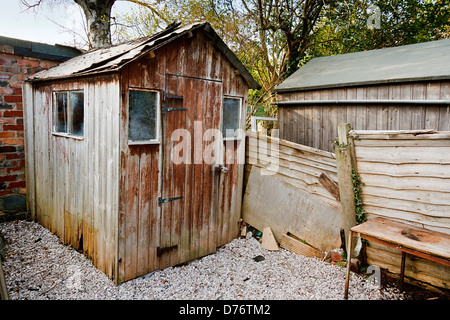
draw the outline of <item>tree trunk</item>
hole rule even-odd
[[[110,21],[111,17],[111,11],[112,7],[116,0],[74,0],[83,10],[86,17],[88,31],[89,49],[94,49],[103,47],[111,45]]]

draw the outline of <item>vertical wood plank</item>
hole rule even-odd
[[[299,143],[304,144],[305,138],[305,107],[301,106],[297,106],[299,107],[296,107],[297,114],[296,115],[297,119],[297,123],[296,142]]]
[[[140,146],[130,147],[130,151],[127,157],[127,173],[128,179],[127,200],[126,223],[125,254],[124,258],[125,264],[125,279],[131,279],[135,277],[137,273],[138,254],[137,250],[138,246],[138,233],[139,203],[139,172],[140,166],[139,162],[140,158],[138,150]]]
[[[125,66],[122,70],[120,76],[120,83],[121,107],[119,111],[120,119],[119,127],[121,134],[119,135],[120,143],[119,149],[120,163],[119,201],[118,208],[119,212],[118,223],[118,246],[117,250],[118,254],[117,260],[118,260],[116,283],[120,283],[126,280],[125,260],[126,258],[126,244],[127,222],[127,213],[129,200],[128,195],[129,182],[128,181],[128,146],[127,142],[128,138],[128,93],[128,79],[129,77],[128,66]]]
[[[366,119],[367,109],[365,105],[357,105],[356,114],[355,130],[365,130],[367,127]],[[356,90],[356,99],[358,100],[362,100],[366,99],[366,88],[364,87],[358,87]]]
[[[172,226],[171,230],[172,234],[171,239],[171,245],[178,245],[179,249],[170,251],[171,256],[170,260],[172,265],[180,263],[182,247],[181,246],[182,226],[186,217],[183,204],[183,199],[172,202]],[[182,162],[180,163],[173,163],[173,187],[172,194],[168,197],[180,197],[185,195],[185,178],[186,164]],[[180,112],[174,111],[174,125],[173,129],[185,129],[186,125],[186,119],[187,111],[182,111]],[[187,109],[186,98],[188,95],[186,89],[186,84],[190,81],[186,79],[180,78],[177,81],[177,92],[183,94],[183,107]],[[182,150],[182,152],[179,156],[184,157],[187,150]]]
[[[376,130],[377,128],[377,119],[378,107],[374,105],[368,105],[366,106],[367,112],[366,129],[369,130]],[[369,100],[376,100],[378,97],[378,87],[376,86],[371,86],[366,88],[367,92],[367,94],[366,98]]]
[[[202,186],[203,191],[202,194],[202,208],[200,222],[200,232],[199,255],[202,256],[209,253],[208,250],[208,242],[209,224],[211,205],[211,167],[205,163],[205,158],[202,167],[202,172],[203,177]],[[212,92],[212,88],[210,83],[206,83],[205,92],[205,101],[202,112],[203,114],[203,133],[212,127],[213,116],[212,111],[213,109],[212,104],[214,92]],[[205,143],[205,147],[209,145],[211,143]]]
[[[313,144],[313,136],[314,118],[313,107],[311,106],[305,106],[305,137],[302,143],[308,146],[312,146]],[[311,91],[307,91],[304,95],[305,100],[310,100],[312,99],[312,95]],[[286,138],[280,137],[284,140]]]
[[[355,206],[352,177],[352,161],[350,147],[336,147],[336,155],[337,175],[339,183],[339,190],[342,208],[342,227],[345,231],[346,239],[349,239],[350,228],[356,225]],[[338,130],[339,144],[347,144],[347,132],[349,129],[349,124],[340,124]]]
[[[194,149],[193,147],[194,154],[193,177],[195,184],[203,186],[203,173],[202,169],[203,149],[203,139],[202,139],[204,130],[203,117],[203,106],[206,102],[206,86],[205,82],[198,82],[197,85],[196,97],[197,101],[195,105],[194,140]],[[202,192],[200,188],[193,188],[192,197],[192,219],[191,242],[191,257],[198,257],[200,250],[200,235],[202,219],[201,213],[203,209],[202,202]]]
[[[352,128],[356,128],[357,109],[358,107],[352,104],[347,106],[347,119],[346,123],[349,123]],[[346,99],[351,100],[356,100],[357,96],[356,88],[347,88],[346,93]],[[343,123],[345,122],[340,122]]]
[[[321,106],[315,107],[317,106],[313,106],[313,111],[312,132],[312,147],[316,148],[320,148],[320,147],[324,133],[322,129],[323,127],[323,107]],[[312,94],[312,99],[315,100],[320,100],[320,92],[315,90]]]
[[[36,217],[35,178],[35,148],[34,117],[34,91],[32,85],[25,81],[22,87],[23,92],[24,132],[25,141],[24,139],[25,162],[25,171],[27,202],[27,210],[29,210],[33,221]]]
[[[139,172],[138,193],[139,193],[137,235],[137,275],[141,275],[146,274],[148,270],[149,258],[150,230],[151,230],[150,219],[150,199],[152,195],[151,184],[151,176],[152,157],[151,152],[152,146],[144,145],[139,148],[140,153],[139,158]]]
[[[195,93],[193,94],[185,94],[185,104],[187,108],[186,115],[185,128],[190,134],[188,147],[190,147],[190,156],[185,158],[188,162],[185,164],[183,209],[184,215],[181,229],[180,254],[181,261],[187,261],[190,257],[191,241],[192,233],[191,235],[192,219],[193,191],[195,184],[193,170],[194,157],[193,146],[194,133],[195,107],[197,102],[196,97],[197,87],[198,81],[191,80],[186,81],[185,92]]]
[[[382,106],[377,106],[377,122],[376,129],[379,130],[388,130],[388,126],[389,110],[388,106],[384,105],[380,105]],[[378,87],[378,93],[377,95],[378,99],[387,100],[389,99],[389,86],[387,85],[383,85]]]
[[[413,130],[417,130],[424,129],[425,123],[424,125],[425,119],[425,107],[423,106],[414,106],[410,109],[412,109],[412,118],[411,123],[412,121],[411,128]],[[425,88],[423,84],[421,83],[415,83],[413,84],[412,85],[412,99],[415,100],[424,100],[425,98]]]
[[[450,131],[450,105],[446,105],[448,106],[441,106],[439,109],[439,123],[438,130],[441,131]],[[450,81],[443,81],[441,82],[440,93],[440,99],[443,100],[450,100]]]
[[[403,106],[399,107],[400,112],[399,127],[400,130],[411,130],[412,126],[412,112],[410,107],[406,106]],[[412,87],[408,84],[404,84],[400,85],[400,98],[403,100],[411,100],[412,98]]]
[[[425,129],[432,129],[436,130],[439,126],[439,107],[434,105],[426,106],[425,113]],[[439,100],[441,90],[440,86],[440,82],[431,82],[427,84],[426,93],[426,100]]]

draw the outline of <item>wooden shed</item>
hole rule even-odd
[[[337,137],[337,123],[350,123],[354,130],[417,130],[432,129],[442,131],[450,131],[450,39],[369,51],[315,58],[289,77],[275,89],[278,99],[279,138],[324,150],[333,151],[332,141]]]
[[[245,159],[245,140],[239,129],[245,129],[248,89],[259,87],[240,61],[218,36],[208,23],[199,23],[186,26],[172,25],[158,34],[117,45],[88,52],[53,68],[30,77],[24,87],[25,105],[26,157],[28,207],[37,221],[59,236],[63,242],[83,251],[93,262],[95,266],[116,282],[120,283],[155,270],[179,264],[214,252],[216,248],[238,236],[242,193],[243,167]]]

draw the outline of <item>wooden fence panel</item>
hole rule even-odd
[[[357,170],[363,183],[362,192],[364,207],[368,219],[382,217],[440,232],[450,234],[450,132],[438,132],[431,130],[416,131],[351,131],[350,134],[355,137],[354,141]],[[450,288],[450,268],[419,258],[412,258],[407,261],[406,275],[441,287]],[[367,262],[397,272],[400,266],[400,254],[395,250],[391,250],[375,244],[369,244],[367,251]]]
[[[284,234],[290,233],[304,240],[312,246],[324,252],[340,246],[340,230],[342,226],[341,203],[336,199],[337,191],[331,189],[337,180],[336,160],[333,153],[320,150],[279,139],[273,139],[269,137],[247,132],[246,165],[246,181],[242,213],[244,221],[262,231],[265,227],[271,227],[275,237],[279,242]]]

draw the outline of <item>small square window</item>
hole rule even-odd
[[[81,91],[63,91],[54,93],[53,116],[53,132],[71,135],[71,136],[82,137],[84,133],[84,93]]]
[[[226,138],[231,138],[231,139],[239,137],[239,133],[238,129],[240,129],[241,111],[241,99],[237,98],[224,98],[223,105],[223,124],[222,128],[223,132],[223,137]]]
[[[83,136],[84,132],[84,96],[83,92],[70,92],[70,112],[69,133],[75,136]]]
[[[159,95],[157,91],[139,90],[129,89],[129,123],[128,140],[132,143],[148,143],[159,142]]]

